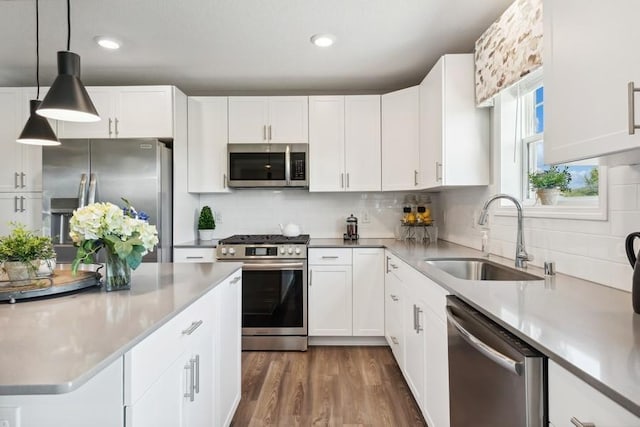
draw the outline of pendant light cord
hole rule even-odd
[[[36,100],[40,99],[39,98],[40,87],[39,76],[39,2],[40,1],[36,0],[36,73],[37,91]]]
[[[70,4],[70,0],[67,0],[67,19],[68,23],[67,27],[68,27],[67,47],[67,51],[70,51],[71,28],[71,23]]]

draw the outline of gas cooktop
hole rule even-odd
[[[234,235],[219,241],[219,245],[267,245],[290,244],[300,244],[305,245],[309,242],[310,238],[309,234],[305,234],[294,237],[287,237],[282,235],[272,234],[258,234],[254,235]]]

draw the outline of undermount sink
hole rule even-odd
[[[543,278],[532,274],[515,269],[481,258],[440,258],[436,259],[425,259],[425,262],[436,267],[449,274],[460,279],[469,280],[498,281],[523,281],[544,280]]]

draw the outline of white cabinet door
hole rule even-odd
[[[265,143],[268,139],[267,131],[268,119],[268,98],[264,97],[229,97],[228,100],[228,143]]]
[[[269,106],[268,138],[270,143],[278,143],[289,144],[294,143],[301,144],[308,143],[308,97],[304,96],[292,96],[290,97],[282,96],[280,97],[270,97],[268,102]]]
[[[22,167],[22,150],[24,145],[16,142],[16,140],[24,125],[22,122],[23,116],[21,88],[0,88],[0,148],[2,155],[0,158],[0,191],[20,191]]]
[[[448,186],[488,185],[490,162],[489,114],[487,109],[480,109],[475,107],[474,64],[472,54],[454,54],[441,57],[420,85],[420,188],[429,188]]]
[[[309,156],[310,160],[309,183],[309,191],[344,191],[345,187],[344,152],[345,154],[345,96],[310,96],[309,101]]]
[[[381,99],[379,95],[364,95],[360,96],[346,96],[344,107],[345,117],[344,121],[345,141],[345,163],[346,179],[345,186],[347,191],[381,191],[381,185]]]
[[[100,121],[87,123],[77,122],[59,121],[58,126],[58,138],[108,138],[115,137],[115,100],[113,94],[113,87],[85,87],[101,119]]]
[[[27,229],[40,233],[42,229],[42,197],[41,193],[0,193],[0,235],[8,235],[12,228],[10,222],[18,222],[24,224]]]
[[[214,382],[216,384],[215,395],[216,404],[214,414],[214,426],[229,426],[240,400],[241,394],[241,314],[242,293],[241,272],[238,272],[216,288],[217,308],[215,343],[215,356],[216,366]]]
[[[612,4],[608,2],[554,1],[544,0],[544,29],[545,141],[545,163],[560,163],[640,147],[640,132],[629,136],[628,103],[628,82],[634,82],[636,87],[640,87],[640,64],[635,53],[640,34],[636,18],[640,12],[640,3],[633,0],[621,0]],[[640,123],[640,95],[635,94],[636,123]]]
[[[409,190],[417,188],[419,183],[418,171],[419,167],[419,86],[412,87],[382,95],[382,191]]]
[[[352,324],[352,267],[348,265],[326,265],[318,266],[314,265],[309,267],[308,305],[309,309],[308,317],[309,321],[309,336],[351,336],[353,331]]]
[[[425,304],[412,293],[411,287],[417,284],[404,284],[405,302],[403,307],[404,325],[404,366],[403,371],[407,382],[419,407],[424,411],[425,371],[426,340],[425,333]]]
[[[227,97],[188,97],[188,191],[194,193],[212,193],[229,192],[227,185],[227,142],[228,138],[227,123],[228,116],[227,111]]]
[[[429,426],[438,427],[449,427],[449,387],[447,326],[446,321],[439,317],[427,306],[424,313],[426,346],[425,357],[424,412]],[[430,284],[437,286],[434,282]]]
[[[385,336],[384,328],[385,324],[385,299],[384,276],[384,249],[378,248],[362,248],[353,250],[353,336]]]
[[[554,427],[569,427],[573,426],[571,419],[575,417],[579,421],[585,424],[592,423],[596,426],[615,427],[627,427],[640,425],[640,418],[631,413],[553,361],[549,360],[548,367],[549,420]]]
[[[185,359],[181,357],[176,360],[163,372],[154,385],[134,405],[125,407],[126,427],[157,427],[161,426],[172,427],[180,427],[185,425],[183,417],[185,378]]]
[[[113,88],[113,92],[116,97],[116,110],[114,128],[116,138],[137,138],[148,137],[173,138],[173,88],[169,86],[125,86]]]

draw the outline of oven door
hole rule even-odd
[[[242,334],[246,336],[265,335],[307,335],[307,280],[306,273],[307,269],[306,260],[252,260],[243,264],[242,315]]]

